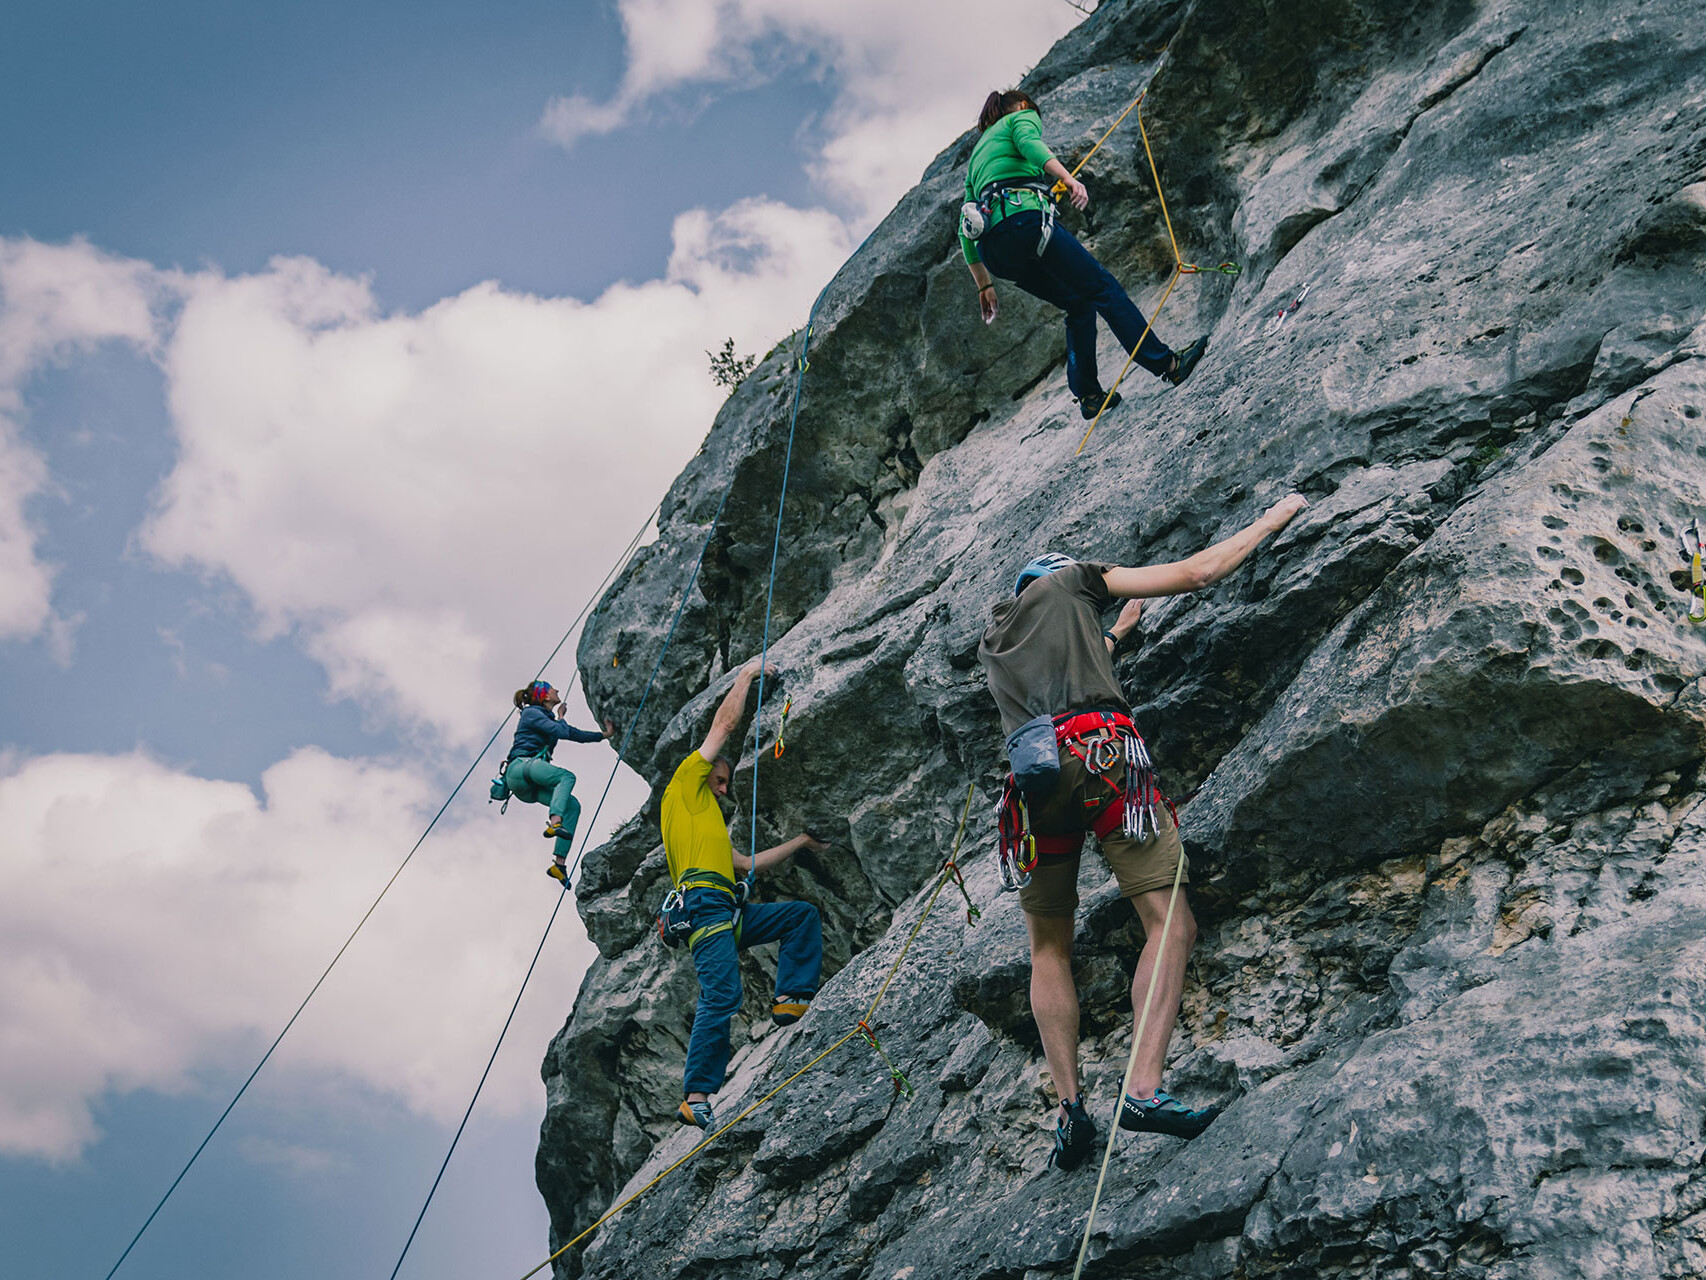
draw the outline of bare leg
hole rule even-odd
[[[1141,894],[1131,900],[1147,935],[1131,988],[1135,1028],[1142,1015],[1143,1005],[1152,974],[1159,964],[1159,973],[1130,1086],[1131,1096],[1148,1100],[1160,1088],[1167,1047],[1177,1019],[1187,961],[1197,935],[1196,923],[1181,889],[1165,939],[1162,934],[1171,890],[1161,889]]]
[[[1042,917],[1026,915],[1031,951],[1030,1005],[1042,1040],[1045,1057],[1062,1103],[1079,1097],[1078,1052],[1079,1004],[1072,974],[1071,957],[1075,923],[1073,917]]]

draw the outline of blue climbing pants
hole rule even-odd
[[[515,798],[526,803],[547,805],[549,814],[561,817],[563,834],[554,841],[553,856],[567,860],[581,809],[579,801],[572,794],[576,779],[572,772],[537,758],[519,758],[506,765],[505,781]]]
[[[822,965],[821,921],[816,906],[805,902],[749,903],[743,911],[738,947],[732,930],[723,930],[702,939],[692,952],[700,990],[687,1052],[683,1093],[713,1093],[724,1083],[730,1052],[729,1026],[744,997],[737,950],[776,941],[781,941],[775,994],[810,998],[817,991]],[[712,888],[687,889],[684,899],[696,930],[733,920],[733,896]]]
[[[1152,331],[1143,337],[1147,321],[1119,283],[1058,221],[1042,257],[1035,254],[1042,223],[1041,211],[1029,210],[1010,215],[988,230],[977,243],[984,263],[992,273],[1065,312],[1068,385],[1077,398],[1101,390],[1096,359],[1096,317],[1100,313],[1125,351],[1137,351],[1136,363],[1158,376],[1169,370],[1175,352]]]

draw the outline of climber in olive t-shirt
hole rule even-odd
[[[1267,535],[1280,531],[1307,503],[1293,493],[1236,535],[1179,562],[1135,568],[1079,563],[1059,553],[1041,556],[1024,566],[1011,597],[998,603],[977,651],[1007,735],[1039,717],[1052,717],[1061,774],[1050,790],[1029,798],[1028,817],[1038,848],[1038,863],[1019,895],[1030,937],[1032,1010],[1062,1107],[1051,1162],[1063,1169],[1076,1168],[1091,1153],[1096,1129],[1083,1106],[1078,1077],[1078,1001],[1071,966],[1079,861],[1084,832],[1096,831],[1102,852],[1142,922],[1146,940],[1131,987],[1136,1019],[1154,971],[1159,968],[1153,1002],[1118,1121],[1122,1128],[1194,1138],[1216,1117],[1217,1109],[1190,1111],[1160,1089],[1165,1056],[1182,995],[1185,968],[1197,928],[1185,902],[1177,902],[1170,927],[1162,936],[1172,884],[1183,857],[1177,829],[1164,808],[1151,807],[1154,825],[1133,830],[1127,772],[1147,753],[1126,747],[1135,737],[1129,707],[1112,670],[1112,651],[1137,624],[1142,599],[1193,591],[1217,582],[1239,567]],[[1101,616],[1120,597],[1127,601],[1111,630],[1103,631]]]
[[[687,1052],[680,1120],[709,1131],[716,1122],[707,1096],[723,1084],[730,1052],[729,1026],[743,999],[738,949],[775,941],[781,942],[772,1018],[780,1026],[803,1018],[817,989],[822,963],[821,924],[816,906],[803,902],[747,903],[737,909],[736,874],[775,867],[802,847],[820,851],[828,847],[805,833],[751,858],[734,850],[718,799],[728,795],[733,766],[720,752],[740,726],[750,686],[761,667],[756,659],[741,670],[717,711],[703,744],[682,762],[666,788],[661,805],[661,828],[671,881],[681,891],[694,928],[688,942],[701,988]]]

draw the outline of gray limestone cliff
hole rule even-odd
[[[1028,1011],[1024,928],[1013,896],[998,893],[990,813],[1004,765],[997,719],[974,656],[990,607],[1037,550],[1129,564],[1178,558],[1236,529],[1292,488],[1312,507],[1225,583],[1151,606],[1118,668],[1183,820],[1201,932],[1168,1065],[1173,1092],[1227,1112],[1199,1141],[1121,1136],[1086,1270],[1091,1277],[1677,1277],[1706,1275],[1706,627],[1690,626],[1676,534],[1706,507],[1706,31],[1697,1],[1109,0],[1027,76],[1055,150],[1076,160],[1157,70],[1144,113],[1185,259],[1244,268],[1184,277],[1156,326],[1175,346],[1207,332],[1210,354],[1181,390],[1136,372],[1081,454],[1058,315],[1004,287],[999,323],[983,327],[952,231],[971,135],[952,143],[833,281],[813,336],[783,535],[771,646],[792,700],[786,756],[772,758],[776,702],[763,723],[757,833],[764,842],[827,823],[836,844],[765,879],[763,895],[815,901],[826,919],[829,977],[808,1019],[782,1032],[767,1026],[769,954],[753,954],[722,1113],[729,1116],[850,1028],[921,911],[970,783],[979,792],[963,862],[984,918],[972,927],[950,895],[927,920],[876,1028],[917,1092],[899,1099],[870,1049],[853,1041],[558,1263],[561,1276],[808,1277],[818,1280],[1014,1280],[1069,1274],[1096,1171],[1045,1172],[1052,1094]],[[629,715],[723,493],[728,503],[636,737],[635,765],[660,787],[703,731],[733,667],[757,650],[793,379],[785,343],[735,391],[664,505],[659,530],[588,622],[578,660],[595,709]],[[537,1162],[556,1247],[693,1145],[672,1119],[695,990],[691,966],[648,932],[666,884],[654,801],[584,862],[577,903],[600,953],[543,1065],[549,1100]],[[1128,982],[1141,936],[1098,857],[1087,855],[1077,947],[1091,1110],[1106,1124],[1129,1042]],[[1173,258],[1131,118],[1087,166],[1092,206],[1070,224],[1143,304],[1153,305]],[[750,810],[751,737],[735,789]]]

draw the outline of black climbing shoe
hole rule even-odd
[[[1157,1091],[1153,1099],[1141,1101],[1128,1095],[1124,1097],[1119,1118],[1119,1128],[1132,1131],[1160,1133],[1190,1139],[1199,1135],[1220,1115],[1220,1107],[1213,1106],[1200,1110],[1190,1110],[1163,1091]]]
[[[773,1023],[780,1027],[791,1025],[801,1020],[809,1010],[811,997],[784,995],[778,994],[773,1002],[771,1015]]]
[[[679,1121],[684,1124],[692,1125],[709,1132],[716,1124],[712,1108],[708,1101],[690,1102],[684,1100],[678,1108],[677,1116]]]
[[[1106,410],[1111,410],[1120,403],[1122,398],[1117,391],[1104,393],[1098,390],[1080,397],[1078,401],[1082,418],[1092,420]]]
[[[572,839],[573,833],[573,828],[565,828],[560,819],[550,818],[543,832],[544,838],[551,839],[561,838]]]
[[[1053,1150],[1049,1159],[1050,1166],[1065,1171],[1070,1171],[1082,1165],[1093,1151],[1097,1135],[1094,1123],[1083,1106],[1081,1098],[1067,1104],[1065,1117],[1057,1122]]]
[[[547,875],[559,883],[567,885],[567,869],[565,865],[553,862],[547,866]]]
[[[1175,387],[1181,385],[1189,376],[1207,350],[1208,342],[1207,335],[1199,338],[1183,350],[1175,353],[1174,366],[1162,376]]]

